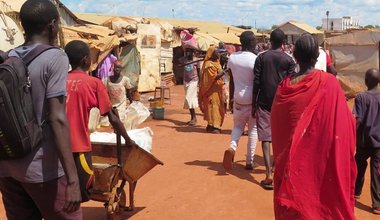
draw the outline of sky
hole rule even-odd
[[[209,20],[222,22],[231,25],[244,25],[259,28],[269,28],[273,25],[277,25],[290,20],[294,20],[307,23],[314,27],[322,25],[322,18],[326,18],[326,11],[329,11],[329,18],[339,18],[343,16],[350,16],[359,21],[359,25],[364,26],[369,24],[376,25],[380,25],[380,0],[61,0],[71,11],[75,12],[98,13],[118,15],[169,18],[199,20]]]

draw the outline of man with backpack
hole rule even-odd
[[[0,189],[8,220],[63,219],[82,219],[82,213],[80,207],[81,196],[79,186],[79,182],[75,165],[71,151],[70,134],[66,114],[66,81],[68,69],[68,59],[65,53],[59,49],[49,46],[55,44],[59,27],[59,15],[55,6],[49,0],[27,0],[20,10],[20,19],[25,32],[25,44],[10,51],[4,63],[0,65],[0,101],[9,100],[1,105],[6,107],[10,99],[13,103],[22,103],[14,112],[0,110],[0,117],[7,113],[11,114],[16,119],[11,127],[26,118],[18,115],[17,109],[23,109],[26,116],[32,109],[37,122],[32,121],[22,128],[28,130],[31,135],[26,135],[26,140],[17,140],[23,145],[15,145],[8,128],[1,126],[0,135],[0,156],[4,156],[0,160]],[[2,75],[10,73],[16,75],[20,73],[20,69],[5,68],[6,64],[11,67],[14,63],[21,59],[26,64],[30,79],[20,91],[25,91],[23,98],[16,97],[11,93],[9,85],[1,81]],[[28,91],[31,92],[31,107],[27,105],[24,96],[28,98]],[[18,129],[20,137],[24,137],[22,129]],[[18,147],[30,145],[30,148],[14,149]],[[12,144],[4,143],[3,140],[8,140]],[[39,127],[42,131],[40,135],[37,131]],[[4,89],[6,84],[8,91]],[[40,125],[36,129],[35,124]]]

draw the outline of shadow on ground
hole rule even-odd
[[[372,208],[369,206],[364,204],[359,201],[356,200],[355,203],[355,207],[364,211],[366,211],[372,213]]]
[[[226,171],[223,167],[223,166],[221,162],[207,161],[194,160],[196,161],[185,162],[186,165],[193,166],[197,166],[206,167],[210,170],[215,171],[217,176],[230,175],[236,176],[237,177],[243,180],[246,180],[258,185],[260,185],[260,183],[252,176],[250,171],[246,170],[245,171],[244,165],[235,162],[234,167],[230,171]],[[260,173],[263,171],[261,170],[255,169],[254,168],[253,173]]]
[[[107,219],[106,214],[106,210],[105,208],[97,207],[84,207],[82,208],[83,212],[83,215],[84,219],[99,219],[100,216],[105,216],[104,219]],[[129,219],[130,218],[141,211],[145,209],[145,207],[135,207],[133,211],[124,211],[124,212],[121,217],[121,220]]]
[[[202,126],[199,125],[193,126],[186,125],[187,121],[181,121],[173,119],[166,119],[164,120],[174,124],[174,126],[166,125],[158,125],[158,127],[162,127],[173,128],[177,130],[175,131],[182,132],[190,132],[203,133],[207,133],[206,128]],[[228,135],[232,134],[231,133],[231,130],[229,129],[222,129],[221,134]]]

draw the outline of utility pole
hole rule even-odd
[[[327,30],[325,31],[329,31],[329,11],[326,11],[327,21]]]

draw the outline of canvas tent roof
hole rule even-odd
[[[339,36],[333,37],[326,39],[326,44],[331,45],[358,45],[356,46],[363,45],[376,45],[379,43],[380,39],[380,29],[373,29],[371,30],[359,31]]]
[[[137,29],[137,24],[142,23],[148,23],[148,20],[142,19],[144,18],[134,17],[113,17],[101,24],[101,25],[105,26],[111,29],[122,33],[126,33],[127,38],[132,35],[125,31],[126,28]],[[177,37],[173,34],[173,26],[167,22],[163,21],[160,21],[156,22],[150,22],[150,24],[160,26],[161,30],[161,40],[164,42],[175,42],[180,45],[180,39],[175,38]]]
[[[224,24],[220,22],[212,21],[189,20],[185,20],[165,18],[145,18],[152,22],[159,23],[166,22],[170,24],[175,27],[184,28],[197,28],[201,32],[210,34],[217,33],[231,33],[239,35],[245,30],[243,29],[229,25]],[[98,24],[103,24],[108,20],[115,17],[125,17],[132,18],[129,16],[118,16],[103,14],[80,13],[76,13],[78,18],[89,23]],[[134,17],[137,18],[142,18],[140,17]]]
[[[240,40],[240,38],[236,35],[232,33],[217,33],[213,34],[209,34],[213,37],[224,43],[228,44],[241,45]]]
[[[88,23],[100,25],[113,18],[118,16],[104,14],[86,13],[75,13],[76,16],[81,20]]]
[[[224,24],[220,22],[211,21],[189,20],[168,19],[166,18],[148,18],[152,21],[165,21],[171,24],[175,27],[186,28],[197,28],[199,32],[206,33],[206,34],[223,33],[231,33],[239,35],[244,31],[244,29]]]
[[[65,26],[62,27],[66,44],[73,40],[81,40],[89,44],[91,51],[91,57],[92,62],[90,70],[94,70],[98,65],[113,49],[119,45],[120,39],[115,35],[111,35],[114,31],[107,29],[109,28],[98,26],[93,26],[89,26],[71,27]]]
[[[326,45],[329,50],[334,62],[335,67],[338,72],[338,78],[348,97],[354,97],[356,94],[365,90],[364,79],[366,70],[370,68],[380,68],[380,55],[379,51],[380,41],[380,30],[367,30],[365,31],[359,31],[347,34],[326,39]]]
[[[207,51],[207,50],[210,46],[211,45],[219,45],[217,44],[221,41],[217,39],[208,34],[203,33],[199,32],[197,32],[193,35],[195,39],[196,39],[198,48],[202,50],[203,51]]]
[[[64,4],[59,1],[61,0],[51,0],[57,7],[59,11],[61,17],[61,21],[63,25],[72,25],[83,24],[76,16],[76,15],[69,10]],[[0,0],[0,9],[1,9],[6,13],[20,13],[20,12],[22,5],[27,1],[25,0]]]
[[[300,31],[296,29],[287,28],[287,26],[293,26],[303,31],[304,32],[311,34],[324,34],[324,32],[316,29],[317,28],[312,27],[309,25],[308,24],[296,21],[289,21],[279,25],[277,28],[282,29],[287,35],[294,34],[300,34]]]

